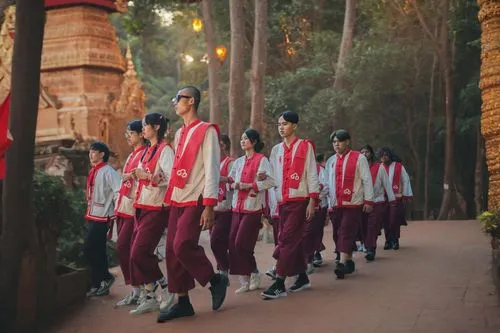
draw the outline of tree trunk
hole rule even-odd
[[[461,215],[460,208],[457,202],[458,197],[456,192],[456,186],[454,176],[454,158],[455,136],[455,118],[453,102],[454,100],[454,88],[450,49],[450,41],[448,19],[449,4],[448,0],[443,0],[442,3],[441,27],[439,49],[439,57],[445,88],[445,119],[446,125],[444,173],[443,180],[443,196],[439,215],[438,219],[443,220],[454,216]],[[453,208],[457,209],[450,214]]]
[[[220,94],[219,91],[219,74],[220,65],[216,55],[216,47],[214,39],[214,26],[212,18],[212,0],[202,0],[202,10],[204,22],[204,30],[207,47],[208,61],[209,92],[210,108],[210,122],[217,124],[221,124]]]
[[[231,155],[237,157],[240,150],[238,143],[243,130],[244,108],[244,97],[245,93],[244,88],[244,41],[245,43],[244,29],[245,17],[243,0],[229,0],[230,14],[231,31],[230,66],[230,73],[228,99],[229,109],[229,136],[232,143],[231,148]]]
[[[251,103],[251,127],[263,134],[264,122],[263,124],[265,103],[264,96],[264,81],[267,62],[267,12],[268,0],[255,0],[255,28],[252,59],[252,75],[251,88],[252,92]]]
[[[480,128],[480,124],[477,131],[476,148],[475,178],[474,197],[476,211],[476,215],[479,215],[483,209],[483,175],[484,153],[484,142],[481,133]]]
[[[32,180],[34,164],[33,160],[40,82],[40,70],[44,28],[44,0],[17,0],[15,35],[15,40],[13,53],[11,89],[12,93],[10,127],[14,140],[6,155],[7,171],[4,187],[3,207],[3,231],[0,240],[0,294],[5,301],[0,303],[0,326],[3,332],[35,332],[35,322],[38,318],[39,291],[43,288],[52,289],[53,285],[40,285],[39,281],[45,278],[39,274],[43,265],[38,261],[39,249],[37,232],[32,209]]]
[[[356,17],[356,0],[346,0],[345,14],[342,37],[336,68],[335,78],[333,86],[334,90],[341,90],[345,89],[346,83],[346,64],[349,52],[352,50]],[[345,127],[346,117],[345,111],[342,107],[334,118],[334,128]]]
[[[430,149],[432,130],[432,123],[434,115],[435,78],[436,70],[438,61],[437,54],[434,54],[431,74],[430,81],[430,85],[428,113],[426,131],[426,146],[425,151],[424,174],[424,219],[427,219],[429,216],[429,175],[430,153]]]

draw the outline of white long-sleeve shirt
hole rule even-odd
[[[364,204],[373,204],[374,197],[373,190],[373,184],[368,162],[365,156],[357,152],[350,151],[342,156],[335,154],[329,158],[326,164],[325,169],[327,173],[329,196],[329,208],[344,207],[352,208],[356,207],[360,207]],[[354,175],[349,174],[350,177],[354,177],[353,185],[352,189],[345,188],[346,173],[354,172]],[[349,158],[356,158],[355,170],[347,170],[347,166]],[[351,197],[350,201],[343,200],[339,202],[338,198],[342,196],[342,192],[350,192]],[[341,175],[337,175],[337,160],[341,165]]]
[[[184,174],[189,173],[185,186],[182,189],[170,183],[171,187],[167,193],[166,201],[171,203],[172,206],[180,207],[197,205],[198,199],[202,196],[204,205],[216,206],[218,201],[218,191],[220,176],[220,150],[217,129],[212,125],[206,129],[205,134],[192,165],[188,166],[189,170],[177,170],[173,169],[171,173]],[[196,121],[191,124],[183,127],[177,131],[174,142],[175,154],[175,159],[182,159],[185,151],[188,146],[193,143],[193,139],[195,135],[200,135],[201,131],[197,131],[201,125],[206,124],[200,121]],[[183,131],[187,131],[184,136],[186,141],[181,142]]]
[[[386,201],[386,195],[387,193],[387,198],[390,203],[396,200],[393,192],[391,186],[387,172],[385,170],[383,165],[379,163],[375,163],[370,166],[370,170],[376,169],[374,184],[373,186],[374,190],[374,203],[382,203]],[[372,178],[373,180],[373,173]]]
[[[307,141],[308,149],[304,156],[297,156],[297,152],[299,147],[304,140],[300,139],[295,139],[288,148],[285,143],[281,143],[273,147],[270,156],[270,161],[277,186],[275,192],[277,201],[280,204],[291,201],[306,200],[310,198],[318,199],[320,190],[317,168],[312,144]],[[301,175],[293,174],[289,176],[287,171],[291,168],[292,164],[298,158],[304,159],[304,168]],[[290,182],[292,180],[287,177],[300,177],[300,182],[298,188],[290,188]]]
[[[401,173],[400,180],[399,184],[394,184],[394,178],[396,165],[401,163],[397,162],[393,162],[388,166],[384,166],[386,173],[387,171],[390,187],[396,198],[397,199],[408,198],[412,198],[413,194],[410,181],[410,178],[405,168],[401,164]]]
[[[115,203],[117,200],[120,187],[121,184],[120,177],[116,171],[108,164],[101,165],[103,166],[98,166],[93,183],[87,189],[88,204],[85,219],[96,222],[107,222],[111,219],[115,219]]]
[[[274,186],[275,182],[273,176],[271,166],[269,160],[261,154],[255,153],[252,157],[248,158],[243,156],[235,160],[229,174],[229,177],[232,183],[231,187],[235,190],[232,199],[232,208],[234,212],[243,213],[261,213],[266,206],[266,199],[265,192]],[[251,183],[254,187],[250,190],[241,191],[243,190],[234,189],[236,183],[245,182],[242,178],[243,175],[252,171],[249,166],[253,159],[256,159],[261,158],[260,162]],[[256,178],[259,173],[266,173],[266,179],[261,181]]]

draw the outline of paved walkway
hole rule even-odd
[[[332,270],[333,262],[330,226],[325,231],[326,265],[311,276],[313,287],[309,290],[275,301],[262,301],[257,292],[236,296],[233,291],[237,288],[238,279],[233,276],[225,305],[218,313],[212,313],[209,291],[198,286],[190,295],[197,315],[193,317],[169,323],[156,324],[156,313],[133,318],[126,310],[115,310],[112,305],[126,293],[121,276],[115,285],[110,296],[89,301],[55,326],[50,332],[57,333],[146,332],[187,332],[220,333],[227,332],[306,333],[313,332],[386,333],[399,332],[452,333],[500,333],[500,309],[497,305],[497,295],[492,283],[490,266],[491,254],[489,240],[481,234],[476,221],[453,221],[433,222],[412,222],[403,231],[400,251],[379,251],[378,259],[372,263],[365,263],[361,255],[355,256],[358,272],[343,281],[335,280]],[[256,251],[258,263],[262,272],[272,265],[270,257],[272,246],[259,241]],[[271,282],[267,277],[262,277],[263,287],[267,287]],[[202,242],[206,249],[207,239],[204,235]]]

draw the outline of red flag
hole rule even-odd
[[[5,177],[6,168],[5,163],[5,153],[12,142],[13,141],[12,137],[8,128],[10,108],[10,92],[0,106],[0,180],[3,180]]]

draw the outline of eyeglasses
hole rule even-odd
[[[172,103],[176,104],[177,103],[179,102],[181,98],[186,98],[188,99],[193,97],[191,96],[177,94],[173,99],[172,97]]]

